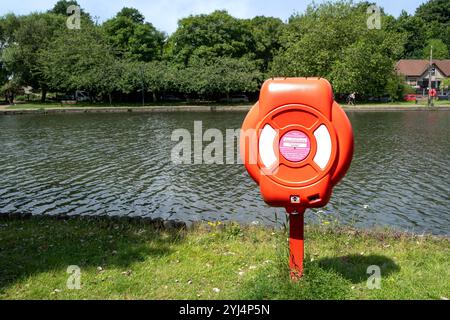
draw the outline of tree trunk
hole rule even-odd
[[[112,105],[112,97],[111,93],[108,93],[109,100],[109,104]]]
[[[44,103],[46,102],[47,88],[43,87],[42,90],[41,98],[41,102]]]

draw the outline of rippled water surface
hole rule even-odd
[[[217,128],[225,132],[226,128],[239,128],[245,115],[241,113],[151,113],[142,114],[25,115],[0,117],[0,214],[12,212],[28,212],[39,214],[159,216],[187,221],[210,220],[235,220],[243,222],[259,221],[267,225],[285,221],[283,210],[266,207],[260,197],[258,188],[246,173],[243,165],[173,165],[170,160],[171,149],[177,143],[170,140],[172,131],[177,128],[193,129],[195,120],[203,120],[203,128]],[[308,213],[308,219],[337,220],[342,223],[365,227],[385,225],[404,230],[450,235],[450,112],[428,112],[354,113],[349,114],[355,132],[355,154],[351,169],[343,182],[336,187],[331,203],[324,210]]]

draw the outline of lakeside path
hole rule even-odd
[[[179,106],[147,106],[141,107],[131,106],[97,107],[59,107],[25,108],[23,107],[13,108],[9,106],[0,106],[0,115],[33,114],[48,114],[71,113],[113,113],[165,112],[247,112],[251,107],[251,105],[219,106],[196,105],[183,105]],[[450,111],[450,105],[445,105],[433,107],[429,107],[421,105],[383,105],[378,105],[342,106],[346,112],[379,112],[402,111]]]

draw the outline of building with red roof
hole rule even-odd
[[[416,89],[418,93],[426,93],[429,86],[430,62],[429,60],[419,60],[405,59],[397,62],[396,69],[397,74],[404,76],[406,83]],[[450,60],[432,60],[431,68],[432,72],[431,81],[432,79],[432,88],[441,88],[442,81],[447,78],[450,78]]]

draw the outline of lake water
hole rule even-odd
[[[248,175],[242,165],[174,165],[170,160],[171,149],[177,143],[170,140],[173,129],[184,128],[193,131],[194,121],[203,121],[203,128],[240,129],[245,113],[181,113],[36,115],[0,116],[0,214],[15,212],[29,212],[33,214],[106,215],[151,216],[189,221],[210,220],[231,220],[247,223],[256,221],[269,225],[285,222],[284,210],[267,207],[261,199],[258,188]],[[450,111],[431,112],[349,113],[355,134],[355,153],[353,163],[345,179],[336,187],[330,204],[321,210],[308,211],[307,222],[337,221],[359,227],[385,226],[418,233],[450,234]]]

